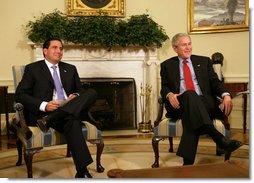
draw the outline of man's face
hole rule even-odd
[[[60,41],[54,40],[50,42],[50,45],[48,49],[46,48],[43,49],[43,51],[45,55],[45,59],[52,63],[52,64],[56,64],[62,59],[63,53],[63,47]]]
[[[178,40],[178,45],[177,47],[173,47],[174,51],[178,54],[179,57],[183,59],[187,59],[190,58],[190,57],[192,53],[192,46],[191,41],[189,37],[179,37]]]

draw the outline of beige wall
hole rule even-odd
[[[30,20],[33,20],[33,16],[38,16],[42,13],[52,12],[55,8],[66,13],[66,8],[67,0],[28,0],[24,1],[12,0],[0,0],[0,20],[1,30],[0,39],[2,44],[0,46],[0,59],[1,63],[0,72],[0,85],[9,85],[9,92],[13,92],[12,85],[12,79],[11,66],[17,64],[26,64],[33,61],[33,54],[30,47],[27,44],[28,41],[22,27]],[[211,56],[211,54],[218,51],[224,54],[225,60],[224,71],[224,75],[228,81],[248,81],[249,73],[249,32],[244,32],[225,33],[199,34],[192,35],[193,47],[193,53]],[[126,0],[126,18],[131,15],[147,13],[157,22],[164,27],[170,39],[176,32],[187,32],[187,0]],[[167,58],[175,55],[171,48],[170,41],[167,41],[159,51],[159,61],[161,62]]]

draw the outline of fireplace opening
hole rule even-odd
[[[102,130],[122,130],[137,129],[136,116],[137,107],[136,106],[136,91],[135,80],[132,78],[82,78],[81,81],[85,88],[92,88],[96,90],[98,94],[98,97],[95,103],[91,109],[91,113],[95,120],[99,121],[102,125]]]

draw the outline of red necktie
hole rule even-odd
[[[195,89],[191,74],[189,67],[187,64],[187,61],[185,60],[184,59],[183,64],[184,80],[185,80],[186,90],[194,90],[195,92]]]

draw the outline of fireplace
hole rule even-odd
[[[91,109],[91,113],[94,119],[102,124],[102,130],[110,130],[135,129],[137,128],[136,115],[136,91],[135,82],[133,78],[82,78],[81,81],[85,89],[86,88],[92,88],[96,90],[98,94],[98,97],[95,103]]]
[[[147,110],[146,119],[154,122],[157,116],[158,102],[158,84],[160,81],[157,70],[158,70],[157,66],[158,61],[157,56],[157,50],[155,47],[149,48],[133,46],[125,47],[115,47],[110,51],[107,50],[99,46],[94,46],[72,45],[64,44],[64,50],[63,61],[75,65],[78,71],[80,77],[84,81],[94,85],[98,85],[102,84],[101,79],[112,79],[112,82],[117,82],[111,86],[112,88],[118,86],[115,84],[119,82],[114,79],[119,79],[121,84],[119,86],[123,87],[132,86],[135,94],[134,106],[136,107],[135,112],[130,112],[133,116],[128,118],[129,123],[125,129],[130,128],[137,128],[138,123],[142,121],[141,113],[140,98],[141,86],[148,85],[152,86],[149,103],[147,103]],[[42,49],[41,45],[31,43],[31,46],[34,52],[34,58],[31,60],[39,60],[43,59]],[[98,100],[96,105],[102,105],[109,101],[102,100]],[[133,80],[133,84],[130,84],[130,81],[125,81],[128,79]],[[116,128],[122,128],[118,123]],[[108,111],[109,116],[113,114]],[[101,118],[102,121],[107,119]],[[110,107],[105,105],[105,108]],[[107,84],[111,82],[106,81]],[[94,82],[90,81],[94,79]],[[135,111],[132,108],[131,111]],[[124,97],[125,93],[122,94]]]

